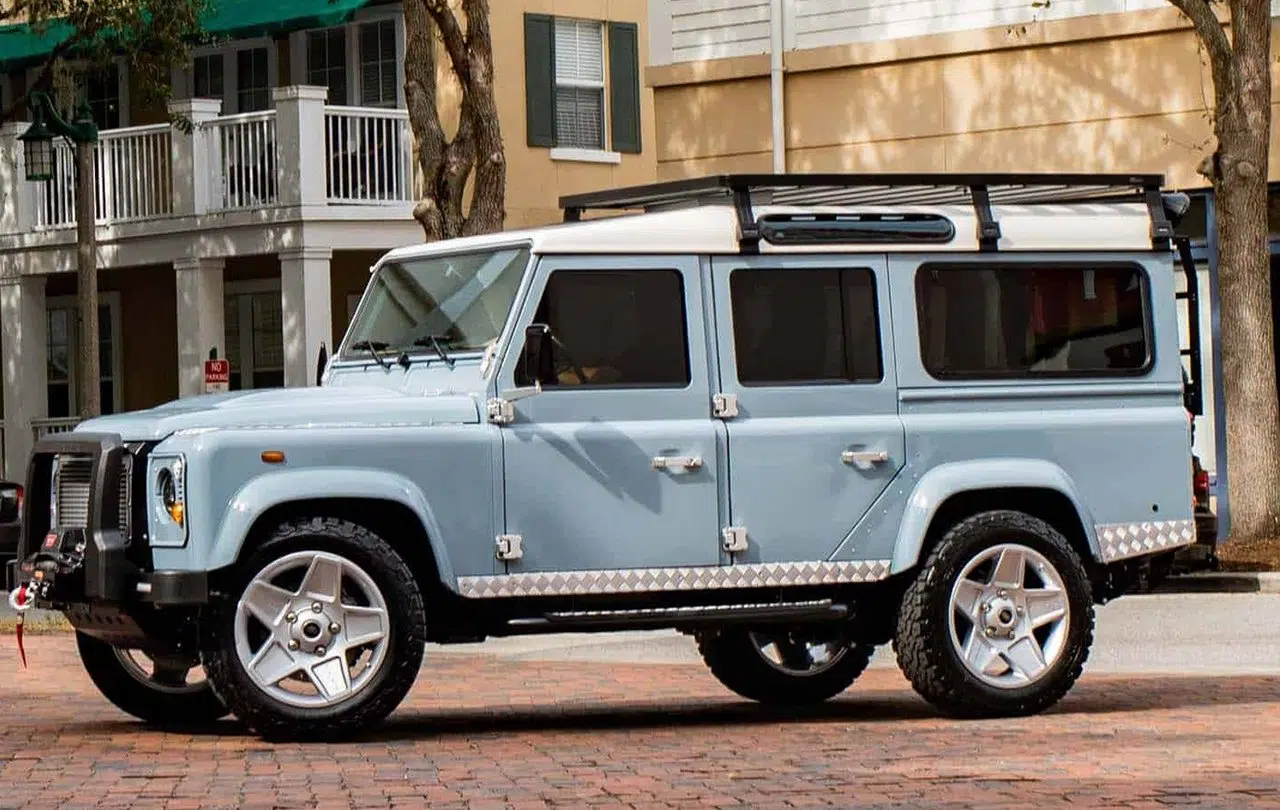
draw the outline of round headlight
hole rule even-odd
[[[171,509],[177,504],[176,489],[176,484],[172,472],[167,468],[163,468],[158,472],[157,485],[157,489],[164,505],[167,509]]]

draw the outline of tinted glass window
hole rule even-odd
[[[916,285],[922,355],[927,370],[936,377],[1082,376],[1133,373],[1146,367],[1150,353],[1147,331],[1145,276],[1133,266],[984,267],[932,268],[926,266],[917,273]]]
[[[550,326],[554,340],[546,342],[539,376],[544,386],[617,386],[684,387],[691,381],[682,275],[674,270],[647,269],[641,270],[563,270],[552,272],[534,320]],[[533,384],[530,371],[522,368],[517,373],[518,384]]]
[[[873,382],[881,380],[882,370],[874,274],[866,268],[837,269],[742,269],[733,271],[730,277],[735,353],[739,380],[743,385]]]

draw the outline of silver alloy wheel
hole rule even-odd
[[[195,693],[204,690],[207,684],[202,667],[187,668],[170,668],[157,665],[149,655],[139,650],[118,648],[114,648],[115,656],[127,674],[148,688],[162,693],[173,694]],[[199,673],[198,679],[192,680],[191,675],[193,670]],[[144,660],[149,663],[150,667],[144,664]]]
[[[1070,609],[1064,580],[1047,558],[1035,550],[1019,544],[1001,544],[984,550],[973,558],[961,573],[952,590],[949,602],[950,635],[956,651],[969,672],[988,685],[1006,689],[1025,687],[1045,676],[1064,653],[1069,629]],[[983,568],[990,572],[979,580],[973,576]],[[1038,587],[1028,587],[1028,573],[1035,581]]]
[[[799,677],[810,677],[825,671],[842,659],[848,650],[848,645],[837,641],[819,642],[798,637],[789,633],[767,634],[752,631],[749,635],[753,646],[769,665],[787,675]]]
[[[385,662],[390,632],[390,618],[385,598],[371,576],[353,562],[333,553],[301,550],[283,557],[266,566],[247,586],[237,606],[234,631],[235,648],[240,664],[259,689],[280,703],[299,708],[326,708],[350,699],[370,684]],[[297,585],[281,587],[280,581]]]

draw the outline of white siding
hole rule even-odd
[[[770,40],[770,0],[668,0],[671,36],[671,59],[678,62],[768,53]]]
[[[1167,5],[1167,0],[1053,0],[1047,7],[1033,5],[1033,0],[787,0],[794,12],[788,21],[792,26],[794,47],[801,49],[865,41],[896,39],[967,30],[1032,23],[1038,21],[1159,7]]]
[[[1170,7],[1168,0],[1054,0],[1037,6],[1036,0],[783,0],[783,31],[786,50],[803,49],[858,42],[899,39],[959,31],[1024,24],[1073,17]],[[654,65],[769,53],[770,37],[770,0],[650,0],[650,16],[653,33],[651,58]],[[1280,14],[1280,0],[1271,0],[1272,15]]]

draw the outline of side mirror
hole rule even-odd
[[[550,337],[551,331],[548,325],[540,323],[534,323],[525,328],[525,339],[522,360],[524,367],[524,378],[539,384],[542,380],[542,370],[546,349],[546,344]]]

